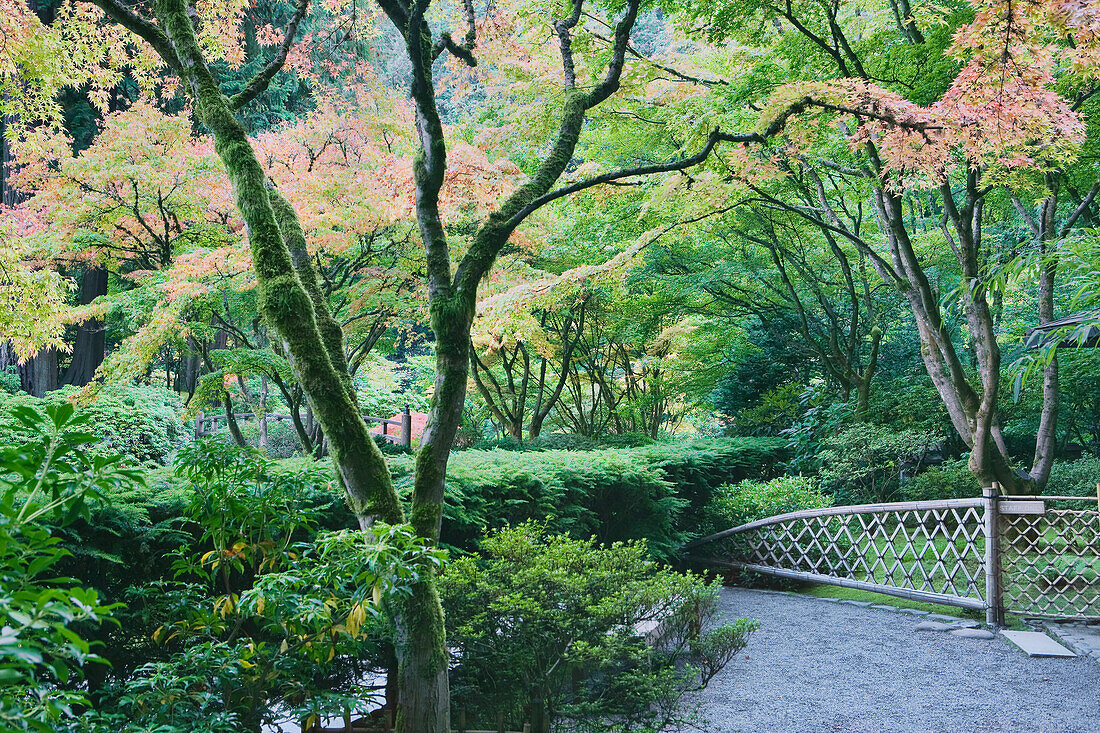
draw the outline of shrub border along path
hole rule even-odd
[[[1085,656],[1070,659],[1030,658],[1003,639],[960,638],[959,634],[919,632],[917,626],[930,620],[957,628],[977,627],[976,622],[945,616],[938,619],[917,610],[843,599],[825,599],[786,592],[723,588],[721,596],[721,621],[746,616],[761,620],[761,628],[751,638],[743,656],[733,661],[696,697],[709,721],[706,730],[726,733],[766,731],[865,733],[953,733],[960,731],[987,733],[1096,733],[1100,728],[1100,665]]]

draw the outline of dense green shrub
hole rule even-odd
[[[360,707],[375,694],[359,683],[364,673],[385,666],[381,649],[390,632],[381,611],[387,597],[407,593],[424,563],[440,566],[443,554],[413,536],[409,528],[373,525],[371,542],[357,528],[323,531],[329,467],[300,461],[274,462],[255,449],[243,449],[219,439],[194,442],[178,455],[175,479],[187,485],[186,532],[176,551],[160,555],[161,567],[132,580],[124,589],[127,608],[119,612],[120,634],[106,640],[104,654],[113,662],[110,676],[97,685],[95,710],[84,715],[81,730],[103,733],[110,731],[225,731],[254,730],[315,714],[333,716],[343,709]]]
[[[640,457],[624,450],[590,452],[549,451],[534,453],[517,453],[509,451],[466,451],[453,455],[448,466],[442,542],[467,550],[476,547],[485,530],[534,519],[547,521],[552,531],[583,537],[594,535],[603,543],[645,537],[651,539],[653,552],[663,556],[672,553],[682,539],[675,522],[685,502],[676,495],[675,488]],[[413,459],[395,459],[392,464],[399,490],[411,492]]]
[[[786,441],[778,438],[749,437],[728,439],[700,439],[656,444],[638,449],[637,453],[643,456],[650,465],[660,470],[665,478],[676,486],[677,495],[689,502],[688,515],[698,515],[710,501],[715,490],[723,485],[749,479],[767,479],[780,474],[780,464],[787,459],[789,452]]]
[[[910,430],[895,431],[885,425],[859,424],[844,430],[826,440],[818,456],[822,489],[833,495],[838,504],[890,501],[898,499],[902,467],[907,466],[918,468],[926,455],[943,440],[935,433]]]
[[[902,493],[905,499],[915,501],[981,497],[981,485],[969,470],[967,459],[946,462],[939,466],[929,468],[908,480],[902,487]]]
[[[1060,461],[1053,464],[1049,481],[1044,492],[1049,495],[1082,496],[1095,496],[1100,478],[1100,458],[1087,456],[1074,461]]]
[[[88,422],[88,431],[99,439],[91,450],[93,454],[111,455],[118,454],[136,462],[165,464],[170,461],[172,454],[192,436],[192,430],[179,420],[182,404],[178,394],[158,387],[138,385],[104,387],[93,401],[81,408],[81,413]],[[44,398],[36,398],[26,393],[10,394],[0,391],[0,444],[16,443],[29,437],[25,430],[10,417],[10,408],[21,404],[35,411],[66,402],[76,390],[71,387],[47,393]]]
[[[706,520],[712,530],[717,531],[780,514],[803,509],[828,507],[833,502],[819,490],[817,478],[796,476],[776,478],[768,481],[749,480],[719,488],[708,508]]]
[[[594,536],[604,543],[645,538],[655,556],[670,557],[695,528],[697,517],[717,486],[746,477],[769,475],[783,458],[784,442],[776,439],[701,439],[692,441],[660,443],[635,448],[594,451],[545,451],[531,452],[467,450],[453,454],[449,462],[442,542],[463,549],[474,549],[485,530],[530,520],[547,521],[550,531],[583,538]],[[411,492],[414,463],[412,457],[396,457],[390,461],[399,490]]]
[[[135,471],[121,467],[120,459],[91,455],[80,448],[90,440],[89,420],[75,416],[71,404],[46,407],[44,415],[20,405],[5,417],[20,426],[27,439],[0,451],[0,582],[0,678],[0,729],[7,731],[53,731],[89,702],[80,679],[85,669],[100,660],[87,636],[116,610],[95,589],[81,587],[73,580],[58,576],[59,565],[67,554],[53,531],[87,513],[87,499],[105,491],[131,485],[141,480]]]
[[[297,433],[291,421],[287,420],[267,420],[267,455],[274,459],[283,459],[302,454],[302,445]],[[259,423],[255,420],[247,420],[239,422],[241,433],[247,443],[253,447],[259,447]],[[227,436],[229,431],[224,431]]]
[[[613,434],[597,436],[586,436],[575,434],[547,433],[534,439],[522,440],[507,437],[493,440],[480,440],[470,447],[479,450],[544,451],[548,450],[581,451],[601,450],[609,448],[628,448],[652,444],[656,441],[644,433],[635,433]]]
[[[8,367],[0,370],[0,393],[17,394],[21,391],[21,381],[19,375],[14,367]]]
[[[718,585],[665,569],[648,559],[644,542],[600,547],[592,542],[547,534],[543,526],[531,523],[490,534],[483,543],[483,555],[458,558],[441,576],[440,587],[455,664],[451,673],[454,707],[469,711],[468,725],[484,728],[496,725],[496,712],[503,712],[511,728],[528,719],[535,730],[573,731],[675,731],[695,717],[682,696],[702,686],[743,648],[756,623],[746,619],[715,627]]]
[[[800,399],[803,389],[795,383],[785,383],[762,393],[758,404],[735,414],[732,418],[730,426],[732,432],[739,435],[777,436],[797,421],[803,408]]]

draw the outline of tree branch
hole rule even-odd
[[[120,2],[113,0],[86,0],[97,6],[112,20],[146,41],[168,65],[178,71],[182,66],[181,62],[166,33],[152,22],[137,15]]]
[[[704,147],[697,153],[669,163],[635,167],[611,172],[588,178],[548,192],[532,201],[516,213],[508,223],[513,227],[518,226],[523,220],[536,210],[555,200],[571,194],[600,184],[611,183],[629,177],[650,175],[658,173],[678,171],[698,165],[706,160],[719,140],[732,139],[738,137],[721,133],[717,129],[709,135]]]
[[[464,13],[467,29],[462,43],[458,44],[453,39],[450,33],[442,33],[439,39],[433,47],[432,54],[434,60],[446,50],[472,68],[477,66],[477,61],[472,52],[476,43],[476,21],[473,0],[464,0]]]
[[[290,50],[293,46],[298,27],[308,12],[309,0],[298,0],[294,14],[288,24],[284,39],[275,58],[270,61],[246,86],[241,92],[233,96],[229,101],[229,105],[232,110],[238,111],[267,89],[272,79],[284,66]]]

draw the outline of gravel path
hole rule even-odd
[[[1029,658],[1001,637],[991,640],[965,639],[941,632],[919,632],[912,629],[921,619],[899,613],[832,603],[808,597],[731,588],[723,589],[721,615],[727,621],[746,616],[762,621],[742,655],[733,660],[698,696],[709,722],[708,732],[977,733],[1100,733],[1100,663],[1086,658],[1061,659]]]

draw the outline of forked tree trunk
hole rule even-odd
[[[317,287],[316,274],[304,252],[304,235],[294,209],[271,187],[232,104],[222,93],[203,56],[190,15],[196,10],[184,0],[160,0],[155,9],[164,29],[163,36],[156,28],[138,27],[144,38],[174,67],[194,101],[197,117],[213,133],[216,152],[225,165],[232,185],[235,203],[245,222],[259,288],[258,307],[283,341],[285,351],[320,423],[351,508],[365,530],[375,517],[390,523],[402,523],[404,514],[387,466],[359,412],[343,352],[342,335]],[[400,603],[395,621],[398,628],[398,659],[403,679],[435,678],[435,690],[401,689],[405,717],[444,722],[399,724],[399,730],[429,733],[445,733],[448,712],[446,655],[443,646],[442,613],[430,571],[424,572],[410,599]],[[113,18],[121,15],[117,7],[106,2],[101,5]]]

